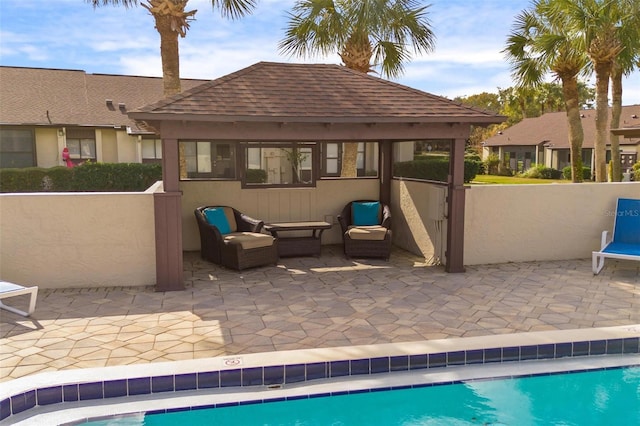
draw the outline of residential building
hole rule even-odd
[[[483,160],[491,154],[495,154],[514,172],[521,172],[526,170],[534,164],[542,164],[548,167],[560,170],[570,165],[570,146],[568,136],[568,125],[566,112],[552,112],[533,118],[526,118],[513,126],[501,131],[483,143]],[[594,144],[596,136],[596,110],[590,109],[580,111],[584,136],[582,151],[582,160],[585,167],[591,167],[594,163]],[[634,163],[638,161],[640,150],[640,137],[620,138],[621,163],[623,172],[628,171]],[[634,127],[640,125],[640,105],[622,106],[620,128]],[[610,148],[607,144],[607,162],[611,157]]]
[[[90,74],[80,70],[47,69],[0,66],[0,168],[21,167],[49,167],[63,165],[62,150],[67,147],[73,164],[78,164],[87,161],[116,163],[129,162],[161,162],[162,150],[159,137],[151,131],[142,128],[127,116],[127,112],[163,98],[163,78],[99,74]],[[201,84],[208,80],[182,79],[182,89],[186,90]]]

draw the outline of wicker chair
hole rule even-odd
[[[201,242],[201,257],[205,260],[236,270],[241,270],[253,267],[273,264],[277,264],[278,259],[277,240],[269,235],[261,233],[264,222],[250,217],[231,207],[223,206],[203,206],[195,209],[194,213],[198,224]],[[209,223],[205,215],[205,209],[220,208],[224,210],[231,232],[223,235],[218,227]]]
[[[370,200],[357,200],[349,203],[345,206],[338,218],[342,231],[345,255],[349,258],[353,257],[358,258],[380,258],[389,259],[391,251],[391,212],[389,206],[381,203],[378,215],[378,223],[374,225],[362,226],[354,225],[352,208],[354,203],[366,203],[377,202]]]

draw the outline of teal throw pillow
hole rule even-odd
[[[379,219],[380,202],[356,202],[352,204],[352,209],[353,225],[358,226],[367,226],[376,225],[380,224]]]
[[[212,225],[217,227],[221,234],[229,234],[231,231],[231,229],[223,208],[209,208],[204,210],[204,215],[208,223]]]

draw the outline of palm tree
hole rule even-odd
[[[507,40],[507,46],[504,51],[511,65],[513,77],[521,87],[539,87],[548,71],[561,81],[568,123],[571,155],[572,182],[583,182],[581,149],[584,137],[579,109],[580,105],[578,86],[578,77],[584,70],[587,63],[587,57],[581,53],[579,41],[564,29],[564,23],[550,15],[549,4],[552,0],[537,0],[532,5],[532,9],[521,12],[517,17],[512,31]]]
[[[618,56],[624,49],[624,41],[620,31],[624,28],[627,21],[625,7],[636,1],[618,0],[553,0],[553,14],[557,17],[561,16],[567,25],[565,30],[574,33],[579,33],[583,39],[584,49],[590,60],[596,77],[596,137],[594,143],[595,162],[594,169],[597,182],[607,182],[606,156],[607,130],[609,111],[608,99],[609,83],[614,62]],[[612,146],[612,162],[619,165],[620,159],[618,148],[615,153]]]
[[[84,0],[92,4],[94,8],[109,5],[129,7],[140,5],[148,10],[155,20],[155,27],[160,36],[161,43],[160,47],[163,73],[164,95],[169,96],[179,93],[181,89],[179,67],[179,51],[178,36],[185,38],[189,26],[189,22],[194,19],[197,10],[186,11],[188,0],[146,0],[146,4],[140,0]],[[214,9],[219,8],[223,17],[234,19],[250,14],[255,6],[257,0],[210,0]]]
[[[631,74],[636,67],[640,67],[640,63],[636,63],[640,58],[640,4],[634,1],[625,6],[625,25],[620,27],[618,33],[625,47],[613,63],[611,75],[612,111],[610,129],[619,128],[622,108],[622,94],[623,90],[622,83],[623,76]],[[612,181],[618,181],[621,176],[621,162],[619,144],[619,136],[610,133],[610,143],[612,154]],[[632,22],[635,17],[636,23]]]
[[[280,51],[286,54],[304,57],[318,54],[325,55],[337,52],[346,67],[365,73],[371,73],[379,66],[381,75],[392,78],[400,76],[404,69],[403,64],[411,58],[412,51],[419,53],[433,51],[435,38],[426,15],[429,6],[421,6],[417,0],[297,0],[290,14],[285,37],[279,44]],[[357,143],[345,143],[344,147],[341,177],[356,177]]]

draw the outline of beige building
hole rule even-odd
[[[80,70],[43,69],[1,66],[0,71],[0,162],[0,167],[49,167],[63,165],[62,150],[67,146],[72,161],[77,164],[87,161],[116,163],[141,162],[160,162],[162,155],[159,137],[153,133],[140,128],[127,115],[128,111],[156,101],[163,97],[163,84],[161,78],[97,74],[89,74]],[[185,90],[207,81],[183,79],[182,86]]]

